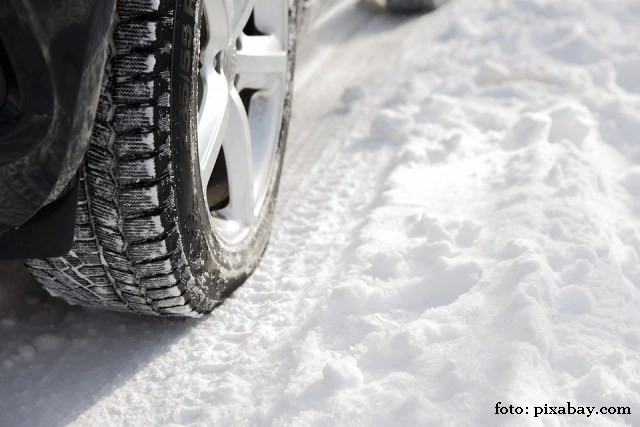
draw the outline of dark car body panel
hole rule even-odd
[[[3,70],[2,89],[7,95],[0,98],[0,233],[23,224],[32,217],[46,204],[54,200],[70,188],[69,183],[76,174],[87,150],[99,94],[106,56],[109,30],[114,16],[115,0],[1,0],[0,5],[0,64]]]
[[[8,231],[0,235],[0,260],[15,259],[47,258],[60,256],[68,253],[73,244],[79,185],[73,185],[70,190],[66,192],[56,200],[46,205],[41,209],[22,226]]]

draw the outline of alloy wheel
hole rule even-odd
[[[198,150],[202,184],[211,214],[210,218],[215,234],[228,249],[241,245],[258,219],[274,174],[286,93],[288,73],[289,4],[287,0],[204,0],[201,30],[200,70],[199,77]]]

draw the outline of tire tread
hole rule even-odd
[[[31,273],[48,292],[73,304],[108,308],[113,310],[165,316],[196,317],[208,308],[200,303],[204,298],[195,286],[186,285],[195,283],[186,261],[176,220],[174,180],[172,170],[169,136],[169,105],[171,46],[175,0],[118,0],[117,7],[119,21],[114,28],[95,123],[85,164],[81,171],[79,200],[74,244],[70,254],[58,258],[24,261]]]

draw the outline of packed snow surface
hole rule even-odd
[[[427,16],[400,18],[361,4],[336,20],[301,56],[291,137],[279,207],[270,247],[256,274],[213,315],[197,321],[164,321],[70,307],[33,289],[17,264],[3,264],[0,303],[0,425],[5,426],[326,426],[498,426],[503,425],[640,426],[640,0],[458,0]],[[628,415],[495,415],[496,402],[524,406],[629,406]]]

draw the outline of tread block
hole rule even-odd
[[[101,199],[105,203],[112,203],[118,192],[117,188],[107,170],[93,170],[93,165],[89,162],[86,167],[90,169],[88,174],[87,181],[89,182],[92,201],[92,205],[96,206],[96,199]],[[115,211],[115,206],[112,207]]]
[[[81,178],[78,183],[78,207],[81,205],[85,205],[87,204],[85,182],[86,184],[85,178],[83,173],[82,172],[81,177]]]
[[[110,102],[105,94],[101,94],[97,109],[96,114],[95,120],[101,122],[106,122],[105,123],[109,121],[113,113],[114,109],[114,105]]]
[[[76,225],[76,227],[74,233],[74,238],[77,240],[91,240],[95,239],[95,237],[91,226],[89,225]]]
[[[179,296],[158,300],[154,300],[152,303],[153,308],[157,310],[164,308],[168,308],[186,305],[190,299],[187,293]]]
[[[155,13],[172,14],[175,6],[175,1],[169,0],[129,0],[131,1],[117,3],[117,10],[120,17],[129,17]]]
[[[84,276],[90,279],[93,284],[97,286],[110,286],[111,284],[107,278],[106,273],[105,266],[99,265],[84,265],[77,268],[78,272]]]
[[[107,297],[111,297],[111,299],[119,300],[118,299],[118,297],[113,287],[111,286],[96,286],[91,288],[91,290],[97,294],[99,294]]]
[[[77,247],[75,244],[70,253],[71,256],[75,256],[81,258],[85,264],[90,265],[102,265],[102,260],[98,251],[97,246],[94,239],[93,244],[89,249],[89,245],[85,245],[85,247]]]
[[[179,235],[176,229],[174,227],[162,240],[130,244],[129,251],[130,255],[135,264],[139,264],[148,262],[159,258],[163,258],[175,251],[179,246]]]
[[[133,295],[139,295],[140,293],[140,288],[136,285],[132,285],[120,283],[117,286],[120,292],[123,293],[127,293]]]
[[[148,303],[147,299],[139,295],[138,293],[134,294],[129,293],[122,291],[122,294],[123,298],[127,303],[129,305],[132,303],[138,305],[148,305]]]
[[[170,89],[168,79],[162,78],[158,78],[155,76],[146,76],[139,79],[121,82],[111,91],[113,102],[117,105],[122,106],[138,104],[152,104],[166,107],[170,106],[164,102],[164,97],[168,96]]]
[[[154,131],[125,135],[117,135],[113,149],[115,154],[120,158],[149,155],[162,151],[170,151],[170,145],[167,137],[161,135],[159,131],[155,130]]]
[[[153,157],[144,159],[137,159],[118,162],[115,171],[118,182],[120,186],[129,186],[143,184],[154,181],[169,175],[171,167],[170,160],[170,155],[166,153],[160,153]]]
[[[123,52],[128,50],[146,48],[157,48],[161,46],[163,40],[173,34],[173,27],[172,22],[166,19],[158,19],[160,20],[130,21],[120,22],[114,32],[114,39],[118,52]]]
[[[137,188],[126,188],[121,190],[119,197],[119,201],[121,205],[122,214],[126,216],[140,215],[141,212],[157,210],[165,206],[169,209],[173,208],[173,188],[168,177],[153,186]],[[165,203],[169,203],[168,207]]]
[[[63,257],[55,257],[57,258],[52,258],[48,259],[49,264],[54,267],[54,270],[61,270],[63,271],[68,269],[69,268],[69,264],[65,261]]]
[[[69,267],[74,268],[78,268],[86,264],[76,256],[68,256],[64,258]]]
[[[153,289],[155,290],[150,289],[146,291],[146,296],[154,300],[159,300],[164,299],[181,296],[185,292],[184,286],[180,285],[175,286],[163,289]]]
[[[101,224],[105,226],[109,226],[115,228],[117,227],[118,212],[116,208],[113,204],[112,200],[94,197],[91,203],[91,208],[96,225]],[[93,197],[93,193],[99,190],[92,188],[91,191]]]
[[[114,118],[114,124],[116,132],[119,134],[130,132],[142,129],[149,129],[155,127],[158,119],[158,112],[154,106],[136,106],[132,107],[126,106],[119,106],[115,109]]]
[[[51,273],[60,283],[62,287],[68,290],[73,290],[73,292],[83,296],[91,300],[93,293],[90,289],[92,284],[82,278],[78,276],[71,270],[64,271],[56,270]]]
[[[92,169],[88,173],[88,178],[91,178],[96,173],[93,171],[101,171],[107,174],[112,164],[116,161],[116,157],[110,152],[108,148],[98,145],[91,145],[86,155],[87,166]]]
[[[105,260],[111,267],[112,272],[114,269],[129,273],[133,278],[132,266],[132,262],[123,255],[119,253],[115,253],[107,249],[102,252]]]
[[[106,148],[110,144],[111,138],[115,136],[114,132],[109,127],[106,123],[99,120],[95,121],[90,141],[90,148],[91,150],[94,146],[98,146]]]
[[[101,225],[96,225],[96,232],[100,241],[104,248],[114,252],[123,252],[126,248],[126,244],[122,236],[118,230],[113,228]]]
[[[100,91],[100,102],[104,101],[103,100],[102,96],[108,95],[113,85],[114,79],[111,73],[107,70],[103,75],[101,82]],[[107,51],[108,61],[111,62],[113,58],[113,51],[111,45],[107,45]]]
[[[123,105],[130,103],[150,103],[155,101],[158,96],[158,83],[156,78],[146,78],[145,79],[129,81],[120,83],[113,91],[113,99],[116,104]]]
[[[112,277],[118,282],[118,286],[121,282],[122,283],[130,285],[135,285],[135,278],[132,273],[121,271],[113,268],[110,270]],[[105,258],[107,258],[106,256],[105,254]]]
[[[97,250],[97,244],[94,238],[93,240],[75,240],[72,247],[72,251],[76,253],[76,254],[80,254],[91,253]],[[100,256],[97,254],[91,254],[91,263],[93,263],[93,256]]]
[[[184,316],[189,317],[200,317],[203,315],[196,311],[189,305],[182,305],[184,306],[179,306],[164,308],[158,308],[158,312],[164,315],[174,315],[184,317]]]
[[[175,226],[174,222],[174,216],[172,211],[166,210],[159,214],[125,220],[123,229],[126,237],[130,243],[134,243],[158,238],[166,233]]]
[[[181,269],[176,269],[176,270],[167,274],[156,276],[147,277],[141,278],[140,283],[143,288],[147,289],[147,293],[151,290],[157,290],[170,287],[178,286],[179,288],[183,288],[184,286],[181,280],[183,273]]]
[[[144,278],[152,276],[158,276],[172,273],[176,267],[182,267],[185,263],[184,259],[180,253],[174,252],[166,258],[140,264],[136,266],[142,281]]]
[[[119,80],[124,80],[140,76],[156,75],[170,67],[171,56],[170,52],[164,53],[160,51],[152,52],[137,52],[122,56],[117,56],[113,58],[112,69],[113,75]]]
[[[89,215],[88,206],[85,201],[85,203],[83,203],[82,202],[78,204],[76,212],[76,223],[79,224],[90,224],[91,220]],[[82,188],[85,186],[83,185],[80,187]]]

